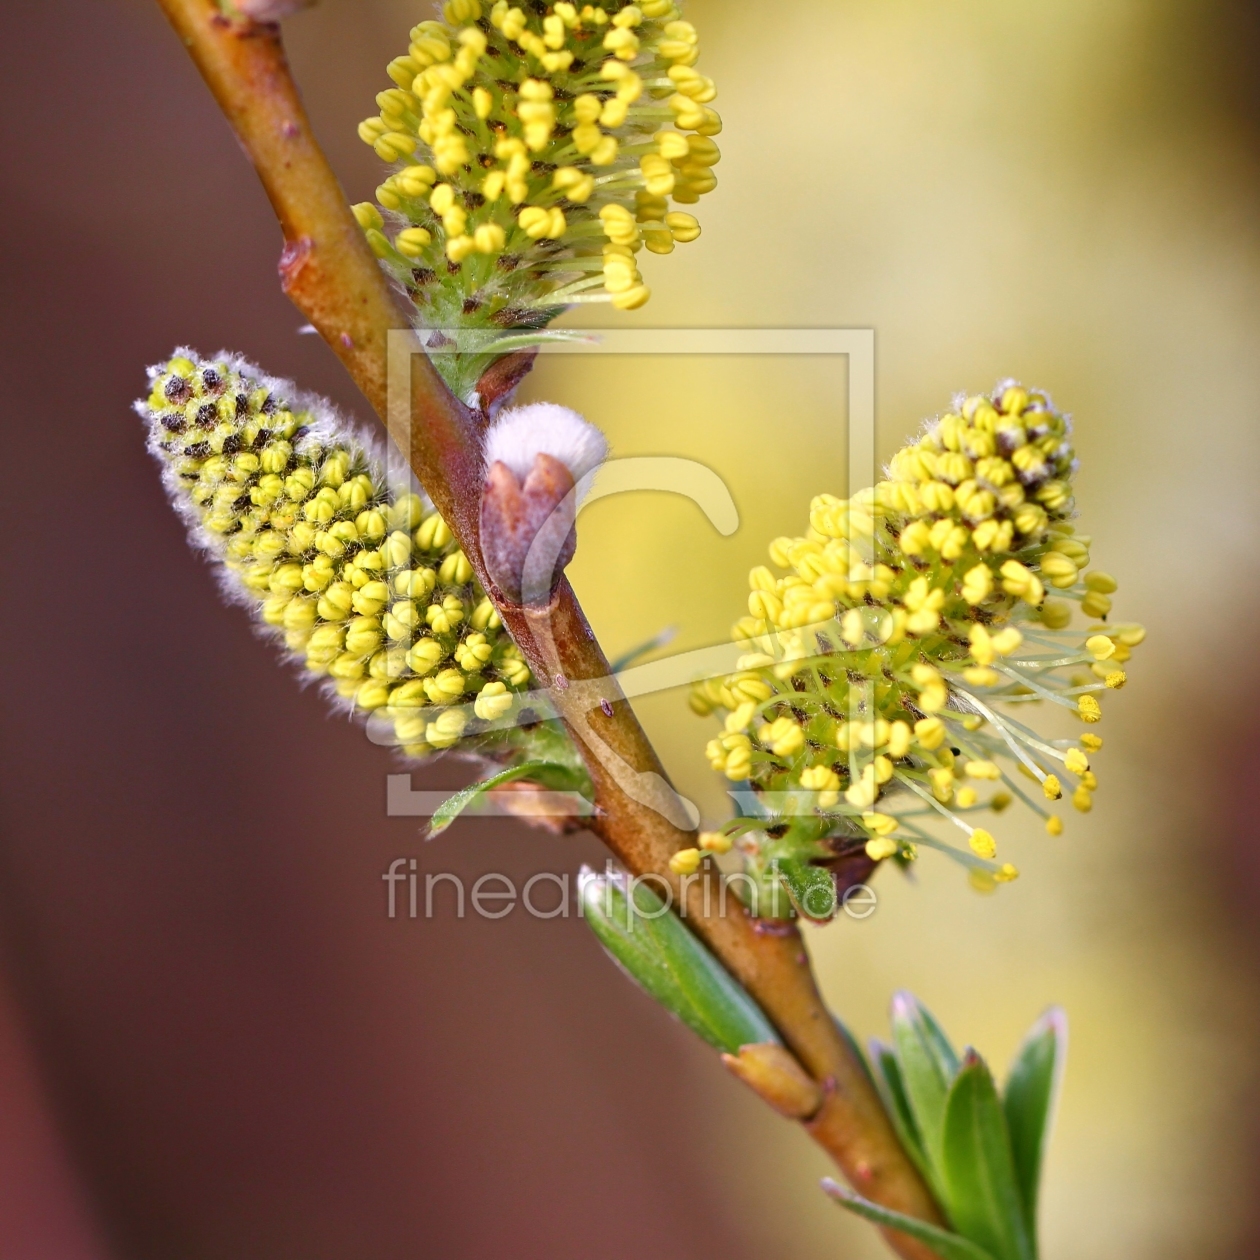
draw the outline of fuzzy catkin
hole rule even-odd
[[[150,394],[135,406],[148,425],[150,449],[162,466],[164,483],[193,540],[216,563],[226,595],[247,607],[260,626],[351,710],[383,716],[406,755],[421,756],[462,743],[479,751],[511,739],[511,730],[486,728],[512,714],[520,691],[530,685],[530,671],[440,515],[422,494],[386,484],[382,448],[348,424],[327,401],[265,374],[241,357],[223,353],[210,361],[183,347],[167,363],[150,369]]]
[[[1141,626],[1108,622],[1117,581],[1091,567],[1090,540],[1072,525],[1075,464],[1070,422],[1043,393],[1006,381],[990,395],[961,398],[895,455],[882,482],[845,500],[822,494],[811,503],[807,533],[775,540],[769,548],[770,567],[752,569],[747,614],[732,629],[745,650],[736,673],[695,685],[690,703],[697,714],[720,714],[724,728],[705,749],[711,765],[732,781],[745,783],[761,807],[733,827],[751,829],[740,845],[756,877],[778,861],[915,860],[920,845],[946,850],[964,863],[982,890],[1017,876],[1013,865],[995,862],[998,844],[989,830],[968,820],[981,810],[999,813],[1019,797],[1057,836],[1064,824],[1050,806],[1064,798],[1088,813],[1098,781],[1090,763],[1103,741],[1090,730],[1071,740],[1040,735],[1033,725],[1039,703],[1063,708],[1091,727],[1101,719],[1100,697],[1126,684],[1124,665],[1145,634]],[[965,849],[940,841],[928,825],[951,823],[968,841]]]
[[[448,0],[441,18],[414,26],[408,51],[387,67],[394,85],[377,96],[378,113],[361,124],[359,134],[393,170],[375,194],[391,225],[370,202],[355,208],[371,246],[399,282],[406,285],[429,325],[532,327],[539,312],[545,322],[568,302],[609,301],[619,309],[636,309],[650,297],[635,259],[641,248],[664,254],[700,235],[698,220],[669,203],[691,205],[716,186],[718,115],[709,105],[717,93],[712,80],[693,69],[699,54],[698,34],[672,0],[527,3]]]

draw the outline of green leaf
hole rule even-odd
[[[1005,1117],[991,1073],[980,1057],[970,1049],[948,1095],[944,1125],[943,1168],[948,1210],[952,1224],[962,1235],[988,1249],[999,1260],[1034,1260],[1034,1249],[1025,1219]]]
[[[931,1187],[937,1200],[944,1202],[944,1189],[939,1181],[936,1169],[928,1158],[908,1098],[900,1066],[892,1047],[877,1040],[870,1042],[870,1056],[874,1069],[875,1082],[901,1144]]]
[[[935,1171],[933,1184],[943,1184],[942,1157],[946,1103],[951,1084],[958,1070],[957,1057],[944,1033],[925,1007],[910,993],[903,991],[894,996],[891,1019],[893,1038],[905,1092],[925,1156]]]
[[[584,917],[613,959],[650,995],[712,1045],[727,1053],[737,1053],[741,1045],[779,1041],[778,1035],[755,1002],[646,882],[639,880],[631,881],[621,872],[598,876],[584,865],[578,879]],[[628,892],[633,887],[633,911]]]
[[[433,839],[443,832],[474,802],[485,793],[502,784],[522,778],[534,778],[546,787],[558,790],[575,790],[577,786],[575,778],[567,766],[547,761],[530,761],[520,763],[458,791],[444,801],[433,813],[427,833],[429,839]]]
[[[610,673],[618,673],[626,669],[644,656],[669,644],[678,634],[678,626],[666,626],[651,638],[615,658],[610,664]]]
[[[924,1032],[931,1044],[934,1053],[951,1078],[957,1074],[960,1062],[957,1054],[944,1031],[927,1008],[919,1002],[918,1010]]]
[[[1045,1150],[1066,1058],[1067,1044],[1067,1023],[1065,1011],[1057,1007],[1049,1010],[1038,1020],[1021,1045],[1008,1075],[1003,1102],[1010,1137],[1017,1180],[1025,1207],[1029,1233],[1035,1237],[1039,1183]]]
[[[829,921],[836,914],[837,900],[834,880],[829,872],[808,862],[795,859],[778,859],[775,864],[775,868],[787,889],[794,906],[799,913],[806,918],[821,922]]]
[[[822,1184],[825,1192],[844,1207],[882,1227],[896,1230],[927,1245],[943,1260],[994,1260],[993,1256],[981,1247],[963,1237],[920,1220],[880,1206],[841,1186],[830,1178],[824,1178]]]

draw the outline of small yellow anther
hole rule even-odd
[[[977,855],[985,859],[992,859],[996,853],[996,843],[993,836],[986,830],[977,828],[972,831],[969,840],[970,847]]]
[[[703,851],[719,855],[729,852],[733,845],[732,837],[720,832],[700,832],[698,838],[698,847]]]
[[[699,868],[702,858],[700,849],[692,847],[680,850],[672,855],[669,860],[669,868],[675,875],[687,875],[695,873]]]
[[[1112,639],[1105,635],[1094,635],[1086,639],[1085,646],[1086,650],[1093,656],[1096,661],[1104,661],[1115,654],[1116,646]]]

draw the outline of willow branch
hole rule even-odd
[[[664,878],[686,899],[688,921],[761,1006],[800,1062],[823,1089],[824,1104],[804,1125],[863,1195],[885,1206],[939,1224],[942,1218],[925,1185],[899,1144],[863,1065],[821,1001],[802,941],[794,928],[786,936],[761,933],[733,898],[722,915],[703,905],[698,884],[683,889],[669,867],[669,857],[695,840],[672,811],[649,807],[630,783],[655,782],[676,803],[664,769],[616,681],[567,581],[561,582],[550,608],[531,611],[509,602],[484,573],[478,541],[478,512],[483,480],[479,419],[449,392],[424,353],[412,354],[410,416],[387,406],[387,343],[390,330],[411,328],[411,321],[367,246],[332,170],[316,141],[287,65],[277,26],[225,18],[214,0],[158,0],[253,162],[278,218],[285,242],[279,270],[284,291],[330,345],[386,426],[456,536],[540,682],[545,683],[586,761],[595,789],[598,833],[629,871]],[[929,1260],[932,1253],[914,1240],[888,1231],[887,1240],[906,1260]]]

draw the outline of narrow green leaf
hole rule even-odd
[[[957,1054],[944,1031],[926,1006],[919,1002],[918,1010],[924,1031],[938,1060],[944,1067],[951,1079],[957,1074],[960,1062]]]
[[[610,664],[610,671],[614,674],[626,669],[644,656],[669,644],[678,634],[678,626],[667,626],[651,638],[615,658]]]
[[[874,1080],[901,1144],[932,1189],[936,1198],[944,1203],[944,1188],[939,1182],[936,1170],[928,1158],[910,1105],[898,1060],[892,1046],[873,1039],[870,1044],[870,1057],[874,1070]]]
[[[880,1206],[860,1196],[829,1178],[824,1178],[822,1184],[824,1191],[837,1202],[851,1211],[882,1227],[896,1230],[927,1245],[943,1260],[995,1260],[989,1252],[965,1238],[917,1219]]]
[[[780,859],[775,862],[775,868],[787,889],[794,906],[803,917],[816,921],[823,922],[830,920],[836,912],[837,903],[835,882],[829,872],[808,862],[794,859]]]
[[[948,1211],[952,1224],[962,1235],[988,1249],[998,1260],[1034,1260],[1034,1248],[1025,1221],[1023,1201],[1018,1186],[1005,1117],[991,1073],[975,1051],[969,1051],[948,1094],[944,1126],[943,1167]]]
[[[458,791],[444,801],[432,815],[427,834],[431,840],[443,832],[475,801],[483,794],[502,784],[521,778],[535,778],[548,787],[557,790],[572,790],[575,786],[574,777],[568,767],[548,761],[530,761],[517,764],[488,778],[476,782]]]
[[[942,1155],[946,1102],[951,1084],[958,1069],[957,1057],[944,1034],[925,1007],[910,993],[901,991],[893,999],[891,1020],[894,1043],[907,1099],[925,1155],[935,1172],[933,1184],[943,1184]]]
[[[578,878],[584,917],[613,959],[648,993],[717,1049],[734,1054],[744,1044],[779,1041],[777,1034],[756,1003],[645,881],[634,880],[632,911],[629,879],[622,873],[598,876],[584,866]]]
[[[1049,1010],[1038,1020],[1023,1042],[1010,1069],[1005,1089],[1003,1103],[1010,1136],[1017,1180],[1025,1207],[1029,1233],[1035,1238],[1040,1175],[1067,1052],[1067,1021],[1065,1011],[1056,1007]]]

